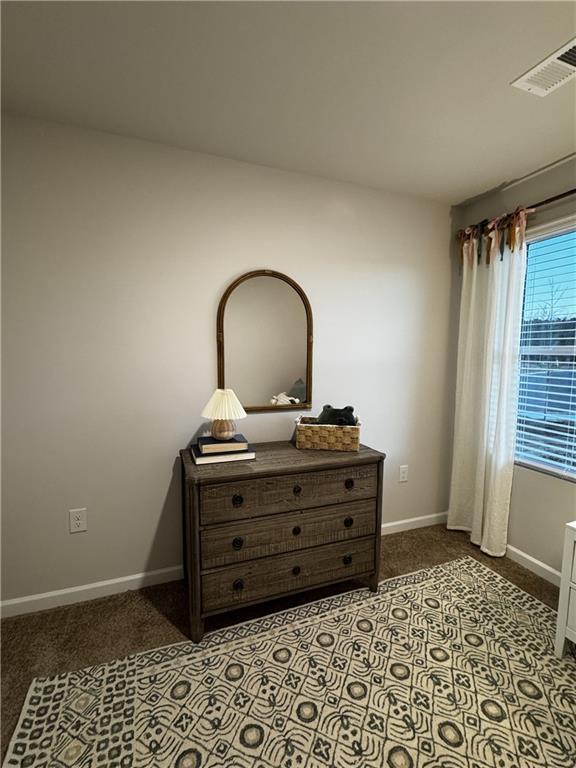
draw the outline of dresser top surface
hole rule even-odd
[[[300,450],[288,441],[251,444],[250,449],[256,452],[256,458],[252,460],[235,461],[200,465],[195,464],[188,449],[180,450],[186,477],[199,484],[231,481],[255,477],[328,469],[375,462],[385,458],[384,454],[361,444],[359,452]]]

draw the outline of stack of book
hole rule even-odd
[[[203,437],[199,437],[197,443],[190,446],[190,452],[196,464],[206,464],[224,462],[248,460],[255,458],[255,452],[250,450],[246,439],[243,435],[239,434],[229,440],[221,441],[209,436]]]

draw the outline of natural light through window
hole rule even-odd
[[[523,463],[538,465],[571,477],[576,477],[576,230],[551,236],[529,243],[521,335],[520,389],[516,449],[516,459]]]

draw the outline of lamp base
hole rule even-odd
[[[234,437],[236,433],[236,426],[234,420],[225,420],[217,419],[212,422],[211,432],[214,439],[219,440],[228,440]]]

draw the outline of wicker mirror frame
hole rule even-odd
[[[262,269],[245,273],[232,282],[226,289],[219,303],[217,315],[217,366],[218,388],[226,389],[225,374],[225,350],[224,327],[224,316],[227,302],[233,290],[247,280],[258,277],[272,277],[282,280],[292,287],[298,294],[304,306],[307,324],[306,365],[306,402],[295,405],[273,405],[269,404],[253,406],[243,405],[246,412],[251,413],[276,412],[294,410],[310,410],[312,406],[312,361],[313,339],[313,322],[311,305],[304,291],[293,279],[282,273],[271,270]]]

